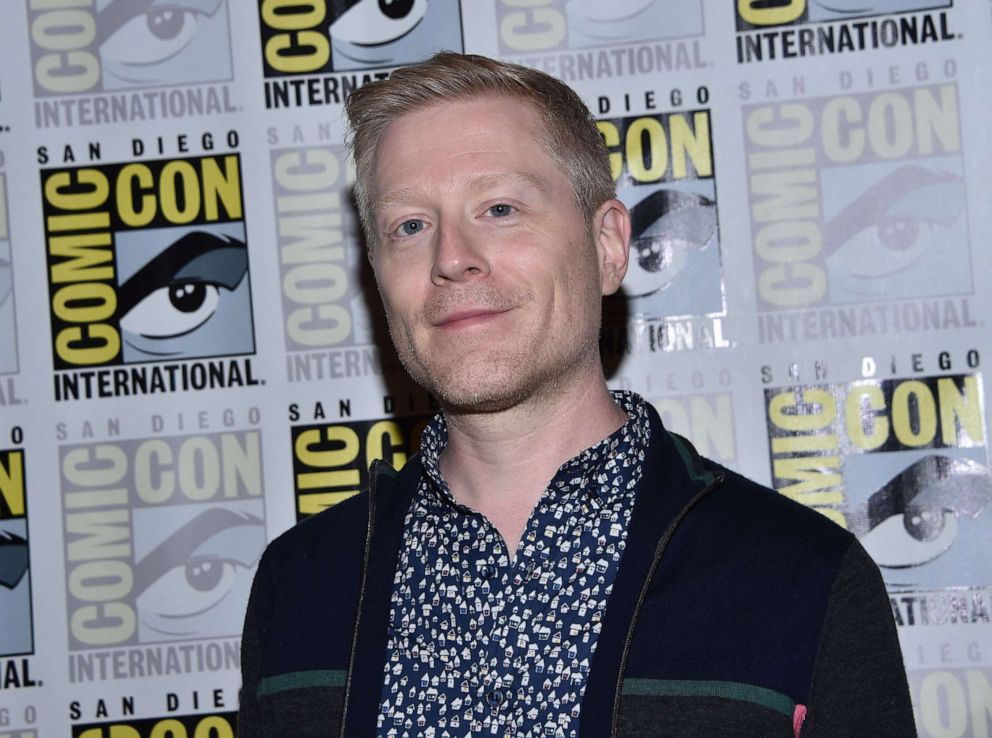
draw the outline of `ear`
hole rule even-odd
[[[597,257],[600,270],[602,294],[608,296],[618,290],[628,267],[631,227],[630,215],[625,205],[617,199],[610,199],[603,203],[595,213],[592,223],[592,232],[597,251]]]

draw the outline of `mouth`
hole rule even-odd
[[[472,327],[486,324],[509,312],[512,308],[499,309],[487,308],[470,308],[446,314],[432,322],[434,327],[451,330]]]

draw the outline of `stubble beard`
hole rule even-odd
[[[499,345],[490,345],[481,337],[465,339],[457,351],[449,347],[443,356],[436,356],[417,342],[414,332],[390,315],[388,319],[390,333],[401,363],[414,381],[435,396],[448,413],[469,414],[497,413],[515,407],[529,400],[546,398],[560,393],[570,377],[598,360],[599,321],[587,316],[575,316],[579,331],[567,337],[551,336],[551,340],[565,339],[551,346],[539,330],[523,343],[499,336]],[[522,293],[507,295],[487,287],[472,294],[472,304],[498,309],[510,305],[521,306],[533,301],[532,295]],[[440,315],[456,306],[459,300],[444,297],[428,305],[422,318],[426,327],[434,315]]]

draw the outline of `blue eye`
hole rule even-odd
[[[498,218],[503,218],[513,213],[514,207],[505,203],[502,203],[491,206],[488,210],[490,214]]]
[[[412,220],[406,221],[399,226],[399,234],[409,236],[417,234],[425,229],[425,223],[421,220],[414,219]]]

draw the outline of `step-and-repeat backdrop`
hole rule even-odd
[[[622,295],[607,301],[602,348],[611,386],[637,389],[706,454],[822,512],[857,535],[882,568],[902,643],[921,736],[989,736],[992,731],[992,482],[989,467],[986,362],[992,361],[989,87],[992,5],[984,0],[340,0],[7,0],[0,29],[0,737],[5,738],[225,738],[235,730],[240,626],[251,578],[266,542],[299,520],[360,490],[373,457],[404,464],[435,404],[403,376],[388,345],[350,202],[353,170],[343,147],[342,102],[350,92],[440,48],[487,54],[542,69],[575,86],[598,118],[622,200],[632,209],[635,229],[631,269]]]

